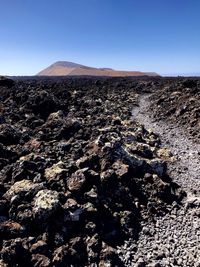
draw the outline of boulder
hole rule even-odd
[[[36,195],[33,201],[33,213],[35,218],[40,221],[44,222],[46,221],[59,209],[60,205],[59,197],[59,193],[55,191],[44,189],[45,190],[40,190]]]
[[[79,192],[84,189],[84,186],[86,182],[85,172],[89,169],[87,168],[82,169],[78,170],[74,173],[73,173],[71,177],[67,179],[67,185],[68,189],[72,192]]]
[[[8,124],[0,124],[0,143],[4,144],[5,145],[10,145],[18,143],[20,141],[21,135],[20,131],[14,127]]]
[[[45,169],[44,177],[48,180],[46,181],[56,180],[60,178],[61,178],[61,176],[65,175],[67,171],[63,166],[63,162],[59,162],[55,164],[50,167]]]
[[[12,203],[14,200],[14,198],[19,197],[24,197],[24,198],[28,197],[32,197],[40,190],[44,188],[43,184],[39,183],[33,183],[32,181],[23,179],[25,180],[23,180],[19,181],[13,184],[8,191],[4,194],[4,198],[5,198],[11,201]]]
[[[26,227],[24,227],[18,223],[11,220],[7,220],[9,221],[3,221],[1,222],[0,220],[0,232],[1,236],[6,237],[4,238],[8,237],[11,238],[18,237],[24,234],[26,229],[24,228]]]

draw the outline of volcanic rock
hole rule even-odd
[[[132,107],[137,103],[139,95],[152,89],[157,90],[161,87],[162,83],[159,79],[154,80],[123,78],[90,78],[71,78],[49,79],[36,77],[31,79],[18,79],[12,88],[1,87],[1,115],[3,119],[0,125],[0,179],[1,245],[1,264],[9,267],[14,266],[41,266],[124,266],[115,249],[129,239],[137,240],[141,230],[141,224],[150,218],[168,211],[174,201],[179,201],[180,197],[179,191],[167,174],[168,153],[163,152],[159,136],[134,121],[130,118]],[[190,90],[187,94],[196,94]]]
[[[14,81],[11,79],[1,76],[0,77],[0,86],[4,87],[8,87],[9,88],[13,86],[14,85]]]
[[[11,187],[5,194],[4,197],[7,199],[11,200],[11,203],[17,196],[22,197],[34,196],[37,192],[43,188],[43,185],[41,184],[33,183],[32,181],[28,180],[22,180],[18,182],[17,182],[13,185]]]
[[[60,203],[59,200],[59,196],[58,192],[50,190],[44,189],[46,190],[40,190],[36,195],[33,201],[33,213],[36,219],[37,219],[40,221],[45,221],[56,212],[59,207]]]

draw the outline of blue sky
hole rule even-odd
[[[58,60],[65,60],[96,67],[108,67],[126,70],[155,71],[162,74],[195,73],[200,73],[200,0],[195,0],[0,0],[1,11],[0,22],[0,75],[32,75]]]

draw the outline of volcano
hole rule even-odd
[[[58,61],[38,73],[37,76],[99,76],[118,77],[139,76],[160,76],[156,73],[154,72],[150,72],[130,71],[122,71],[116,70],[109,68],[97,68],[86,66],[79,64],[71,62],[65,61]]]

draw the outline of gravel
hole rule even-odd
[[[140,232],[138,240],[129,239],[120,247],[118,247],[118,252],[125,266],[153,266],[151,267],[167,266],[200,267],[200,181],[199,177],[200,163],[200,146],[187,137],[183,130],[175,125],[169,124],[164,121],[160,120],[155,121],[149,108],[151,101],[151,94],[143,94],[139,99],[139,105],[134,108],[132,112],[133,119],[160,135],[161,140],[163,147],[169,149],[173,155],[174,160],[168,163],[168,173],[175,183],[176,181],[187,194],[181,205],[175,202],[172,206],[168,206],[168,212],[164,215],[157,215],[142,222],[142,231]]]

